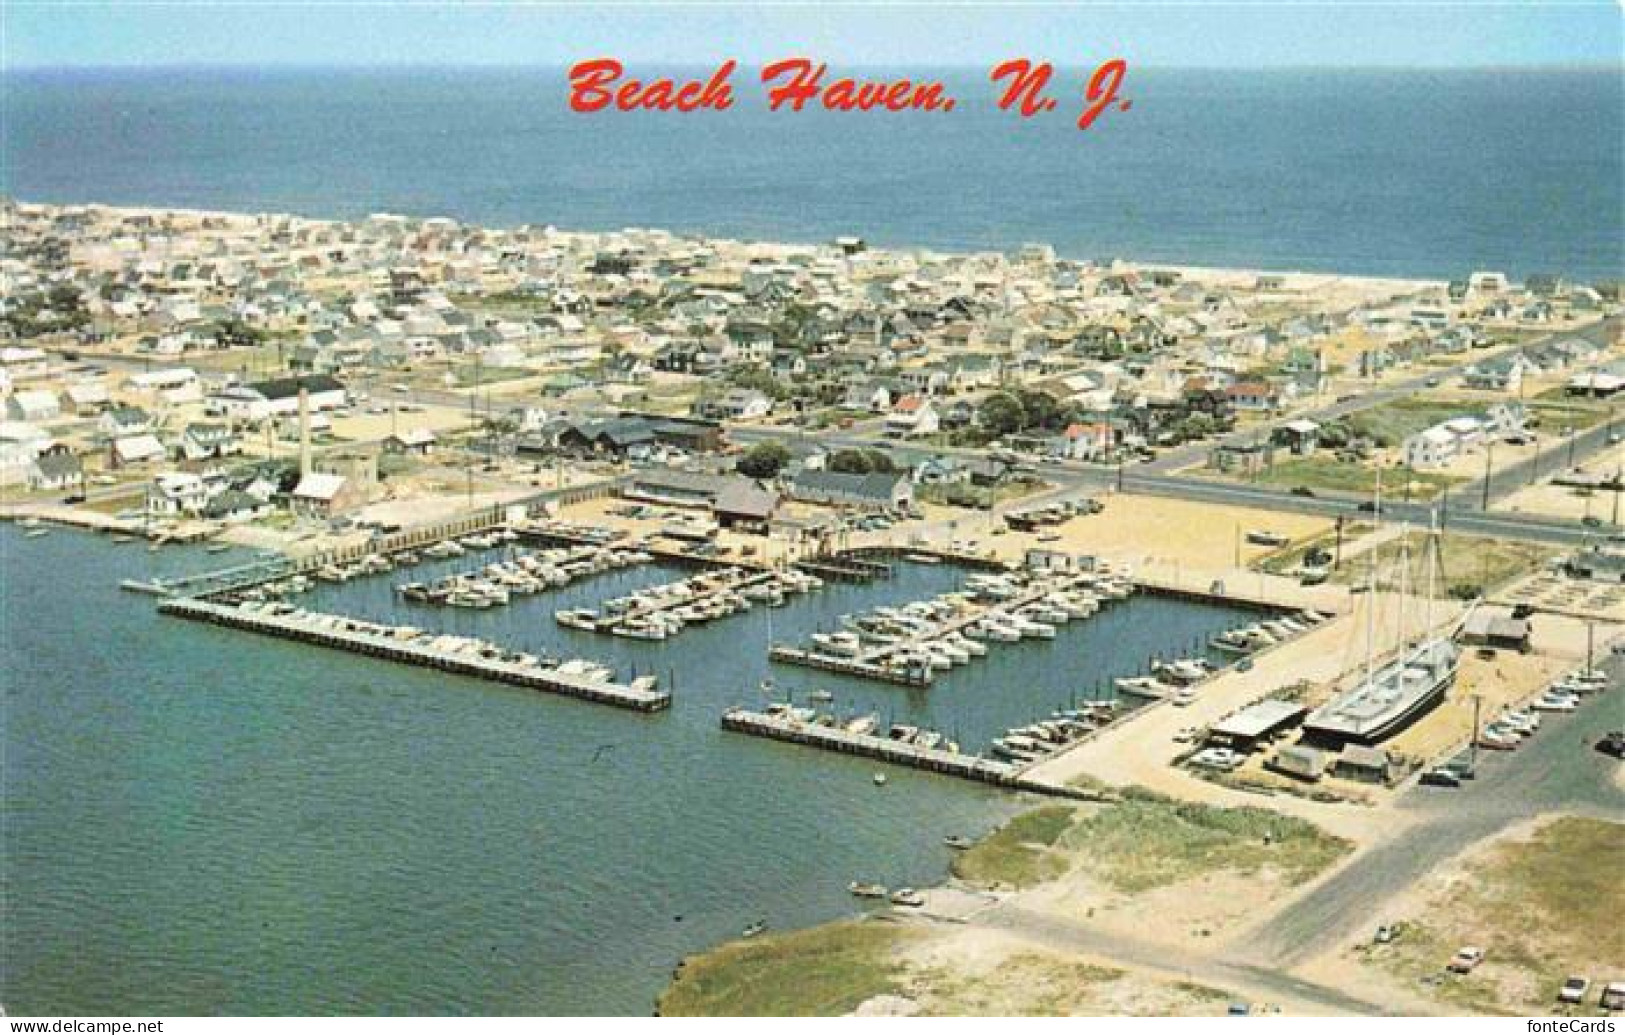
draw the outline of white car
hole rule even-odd
[[[1531,733],[1539,729],[1542,721],[1538,715],[1526,710],[1517,710],[1504,713],[1501,719],[1517,728],[1529,730]]]
[[[1204,768],[1225,769],[1231,769],[1240,765],[1244,760],[1244,756],[1230,748],[1207,748],[1199,752],[1189,760],[1192,765]]]
[[[1571,712],[1578,709],[1578,700],[1572,696],[1547,694],[1533,702],[1532,707],[1538,711],[1553,712]]]

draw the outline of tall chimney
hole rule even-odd
[[[311,472],[311,456],[309,394],[307,388],[301,384],[298,398],[299,412],[299,457],[301,478],[308,477]]]

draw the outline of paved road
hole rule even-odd
[[[1384,903],[1475,843],[1533,816],[1561,810],[1618,818],[1625,814],[1625,803],[1613,781],[1619,762],[1592,747],[1601,733],[1625,725],[1624,667],[1613,657],[1604,666],[1613,679],[1611,691],[1590,698],[1575,714],[1544,715],[1542,729],[1512,753],[1481,752],[1477,778],[1458,789],[1415,786],[1404,794],[1397,806],[1416,815],[1419,821],[1392,840],[1372,848],[1256,931],[1244,955],[1257,966],[1293,967],[1325,951],[1352,934],[1384,921],[1379,911]]]

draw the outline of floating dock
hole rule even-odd
[[[769,657],[771,661],[798,665],[842,675],[868,679],[910,687],[927,687],[931,682],[930,670],[915,668],[899,669],[861,660],[857,658],[828,655],[782,644],[772,644],[769,649]]]
[[[879,736],[853,733],[841,729],[735,708],[724,713],[720,722],[723,729],[770,739],[809,746],[975,781],[1008,789],[1082,800],[1099,800],[1099,794],[1082,789],[1035,779],[1026,775],[1026,767],[965,754],[925,748]]]
[[[670,691],[641,689],[618,683],[597,681],[531,665],[449,652],[371,632],[330,628],[295,616],[245,612],[236,608],[194,599],[170,599],[158,606],[161,613],[207,623],[355,653],[371,657],[459,674],[645,712],[660,711],[670,706]]]

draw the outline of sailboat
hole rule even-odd
[[[1400,576],[1400,644],[1394,659],[1378,666],[1375,634],[1378,583],[1374,561],[1368,569],[1365,675],[1354,686],[1311,713],[1304,723],[1305,732],[1317,738],[1371,745],[1389,738],[1440,702],[1457,678],[1461,650],[1453,640],[1459,622],[1440,632],[1433,629],[1432,608],[1435,595],[1435,575],[1439,565],[1437,520],[1431,523],[1424,558],[1428,574],[1424,615],[1415,639],[1405,625],[1404,605],[1408,595],[1409,546],[1402,546]]]

